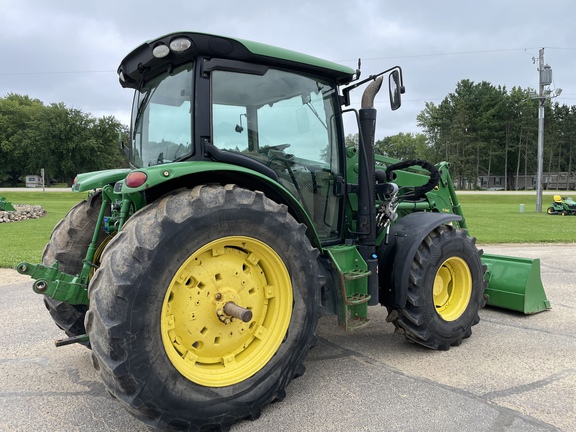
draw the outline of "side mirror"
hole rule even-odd
[[[401,93],[403,93],[403,87],[401,84],[399,71],[396,69],[391,72],[389,76],[389,95],[391,108],[393,111],[398,109],[401,105]]]

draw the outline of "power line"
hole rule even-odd
[[[499,49],[487,50],[467,51],[451,52],[441,53],[419,54],[399,56],[364,58],[360,59],[363,61],[384,60],[399,59],[410,58],[431,57],[457,55],[482,54],[485,53],[508,52],[515,51],[523,51],[535,49],[539,49],[541,47],[528,47],[524,48],[515,48]],[[569,50],[576,51],[576,48],[549,47],[545,47],[548,49],[555,50]],[[347,59],[345,60],[335,60],[335,62],[357,62],[359,59]]]
[[[87,70],[89,71],[55,71],[33,72],[13,72],[1,73],[0,71],[0,76],[11,76],[32,75],[52,75],[73,74],[77,74],[100,73],[113,73],[117,74],[115,70],[91,70],[93,71]]]

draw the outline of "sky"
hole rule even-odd
[[[438,105],[464,78],[477,83],[485,81],[497,86],[538,89],[538,56],[540,48],[544,48],[544,61],[552,67],[553,79],[551,89],[562,88],[562,94],[554,100],[561,104],[576,105],[576,2],[572,0],[538,0],[430,1],[346,0],[286,1],[264,0],[158,1],[0,0],[0,98],[14,92],[38,99],[46,104],[62,102],[68,107],[79,109],[96,117],[112,115],[128,125],[133,93],[119,85],[116,70],[121,60],[132,50],[147,40],[180,30],[218,34],[266,43],[316,56],[355,68],[360,57],[363,78],[399,64],[403,69],[406,91],[401,109],[390,112],[386,91],[377,98],[378,118],[376,138],[402,133],[420,133],[416,118],[428,101]],[[356,92],[352,101],[358,104],[362,92]]]

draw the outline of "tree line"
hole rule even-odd
[[[417,117],[417,123],[423,133],[402,133],[375,141],[375,152],[399,159],[425,159],[433,162],[450,161],[452,176],[458,188],[475,188],[482,177],[500,176],[505,178],[501,188],[510,190],[524,187],[517,179],[534,175],[537,171],[538,117],[538,100],[531,96],[531,90],[515,87],[511,90],[485,82],[476,83],[464,79],[437,105],[428,101]],[[26,175],[39,173],[44,167],[46,179],[54,178],[70,184],[77,173],[127,166],[119,145],[119,135],[128,134],[127,127],[111,116],[96,118],[78,109],[66,107],[64,103],[45,105],[39,100],[16,94],[9,94],[0,100],[0,182],[14,185]],[[544,171],[550,173],[567,173],[574,176],[576,125],[576,107],[558,104],[546,98],[544,137]],[[346,136],[347,144],[356,144],[358,138],[357,134]]]
[[[451,162],[451,173],[459,188],[470,188],[476,186],[479,178],[496,175],[504,177],[503,189],[511,190],[523,187],[519,180],[521,176],[529,177],[537,173],[538,161],[538,112],[539,100],[534,98],[531,89],[514,88],[510,91],[500,86],[494,86],[487,82],[475,83],[469,80],[462,80],[457,84],[454,92],[448,94],[438,106],[429,101],[417,117],[417,122],[424,132],[426,158],[434,161],[445,160]],[[544,144],[543,171],[549,173],[566,173],[573,175],[574,167],[576,128],[576,107],[558,104],[547,98],[545,104]]]
[[[46,180],[54,179],[71,185],[75,175],[79,173],[126,166],[127,162],[120,149],[119,136],[127,133],[127,128],[112,116],[96,118],[75,108],[67,108],[63,102],[46,105],[38,99],[33,99],[27,96],[12,93],[0,99],[0,183],[6,183],[15,186],[27,175],[38,175],[43,167]]]
[[[460,189],[471,189],[484,186],[481,180],[497,176],[503,179],[499,188],[508,190],[534,188],[538,165],[538,114],[539,100],[535,98],[533,90],[515,87],[509,92],[506,87],[494,86],[487,82],[475,83],[469,80],[461,80],[453,92],[448,94],[439,105],[429,102],[425,102],[425,107],[417,116],[417,123],[423,133],[401,133],[375,141],[375,153],[399,159],[423,159],[435,163],[442,161],[450,161],[450,171],[456,187]],[[575,163],[576,155],[576,106],[561,105],[553,102],[551,98],[546,98],[544,107],[545,111],[543,161],[543,172],[553,179],[548,186],[544,177],[544,187],[561,188],[573,188],[576,181]],[[351,134],[346,137],[346,145],[358,145],[358,134]]]

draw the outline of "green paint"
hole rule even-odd
[[[60,301],[75,305],[82,304],[88,304],[87,284],[82,282],[82,276],[74,276],[63,273],[59,271],[57,262],[50,267],[41,264],[35,265],[24,262],[18,265],[17,270],[20,274],[27,275],[36,280],[33,285],[33,289],[36,293],[43,294]]]
[[[12,206],[11,202],[5,201],[7,200],[3,197],[0,197],[0,211],[16,211],[16,209]]]
[[[540,260],[486,254],[482,256],[482,262],[487,266],[488,287],[485,291],[488,305],[517,311],[527,314],[537,313],[551,308],[543,288],[540,275]]]
[[[337,295],[339,310],[338,312],[339,324],[348,330],[353,330],[364,326],[369,323],[368,316],[367,302],[371,299],[368,293],[368,277],[371,274],[365,261],[360,254],[355,245],[337,245],[326,249],[327,253],[340,276],[340,284],[335,289]]]

